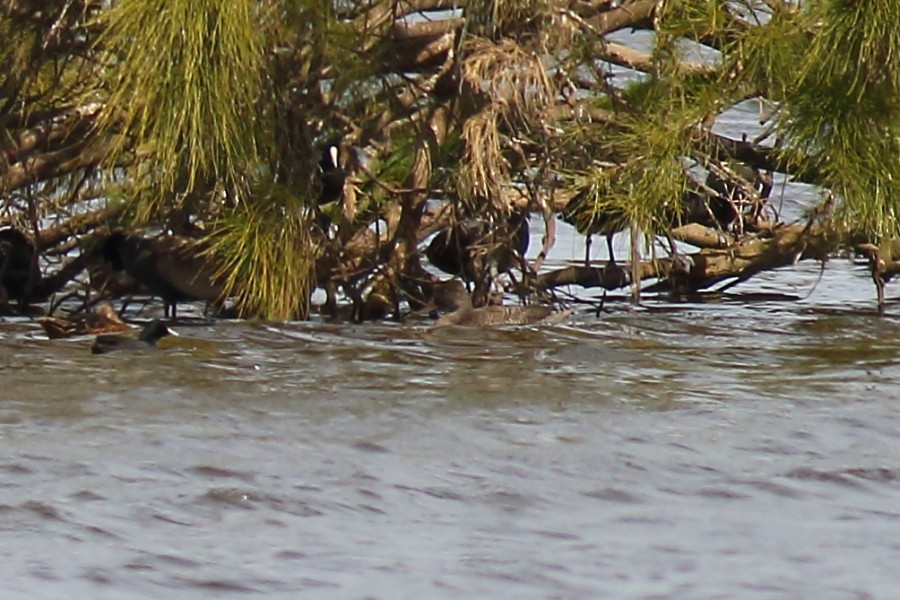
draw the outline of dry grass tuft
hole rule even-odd
[[[469,203],[487,200],[500,209],[502,204],[500,188],[509,181],[509,166],[503,154],[507,139],[503,131],[525,135],[542,126],[544,113],[557,96],[557,91],[538,55],[523,48],[509,39],[497,43],[481,38],[472,38],[464,46],[465,58],[462,65],[462,76],[466,85],[482,108],[464,124],[462,138],[465,144],[465,150],[458,178],[458,192],[463,201]]]

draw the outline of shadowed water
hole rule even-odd
[[[838,260],[820,277],[816,264],[764,275],[747,293],[705,304],[677,305],[651,300],[638,309],[611,301],[598,318],[586,308],[560,326],[506,330],[450,329],[429,332],[427,321],[373,325],[215,323],[183,325],[180,338],[161,341],[161,352],[92,356],[89,338],[51,342],[28,320],[0,326],[0,588],[3,598],[174,598],[225,597],[324,598],[892,598],[900,549],[900,365],[900,319],[874,317],[871,287],[863,269]],[[759,300],[760,292],[795,296]]]

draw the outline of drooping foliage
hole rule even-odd
[[[120,0],[104,13],[104,33],[99,43],[108,53],[112,76],[105,123],[121,132],[119,149],[141,152],[142,173],[153,181],[157,199],[144,205],[146,219],[165,207],[173,195],[210,190],[217,185],[232,193],[245,188],[259,162],[258,148],[267,145],[271,132],[260,111],[263,98],[264,42],[259,3],[245,0],[224,3],[211,0]]]
[[[870,2],[846,2],[838,0],[824,0],[810,4],[808,17],[813,33],[791,89],[786,98],[782,122],[786,148],[798,164],[815,170],[817,181],[837,195],[844,227],[879,238],[900,233],[900,168],[898,136],[900,123],[900,32],[893,24],[900,16],[900,4],[887,0],[874,0]]]
[[[0,32],[10,41],[0,49],[0,180],[6,220],[38,237],[47,279],[36,286],[48,296],[92,263],[91,250],[111,228],[140,228],[194,237],[217,264],[243,314],[272,318],[304,317],[312,288],[341,289],[362,317],[372,304],[366,296],[391,299],[371,314],[395,310],[404,299],[414,306],[430,277],[417,250],[431,233],[465,219],[502,224],[510,213],[522,210],[565,218],[585,234],[630,228],[649,242],[661,233],[698,244],[721,261],[721,272],[692,273],[686,285],[702,289],[730,274],[738,278],[782,264],[778,258],[748,268],[715,244],[757,243],[773,230],[764,195],[775,169],[833,194],[838,216],[820,224],[854,239],[878,241],[897,232],[897,147],[900,5],[894,1],[789,0],[641,0],[582,2],[483,0],[426,2],[301,0],[286,1],[124,0],[105,3],[20,1],[0,4]],[[731,140],[714,130],[717,117],[748,98],[758,100],[766,133],[757,139]],[[340,146],[347,183],[341,199],[320,206],[319,158],[324,145]],[[709,245],[682,227],[695,221],[716,230]],[[526,267],[520,291],[543,286]],[[657,264],[645,276],[660,276]]]
[[[224,209],[215,224],[208,253],[210,257],[218,257],[221,263],[221,271],[229,288],[233,290],[243,313],[247,315],[261,315],[279,319],[297,318],[307,314],[309,309],[310,283],[315,265],[314,247],[302,211],[303,207],[295,195],[283,187],[270,184],[266,187],[260,184],[251,189],[252,201]]]
[[[208,233],[230,291],[238,299],[242,313],[272,318],[290,318],[307,314],[313,252],[300,195],[309,195],[309,158],[309,140],[304,125],[292,130],[290,117],[277,107],[286,83],[267,75],[277,28],[271,20],[280,16],[276,8],[251,1],[228,2],[202,1],[151,2],[123,0],[104,14],[104,34],[99,41],[110,57],[113,73],[104,124],[116,133],[119,144],[107,159],[113,163],[121,160],[120,153],[136,153],[138,159],[131,168],[132,177],[145,184],[131,196],[133,223],[146,223],[175,210],[203,216],[213,225]],[[279,176],[294,186],[293,190],[275,185]],[[316,12],[293,6],[284,8],[305,15]]]

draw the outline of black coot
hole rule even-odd
[[[156,342],[167,335],[179,335],[165,325],[163,321],[156,319],[149,323],[142,331],[137,339],[123,335],[107,334],[97,336],[91,348],[92,353],[100,354],[123,350],[146,350],[155,348]]]
[[[493,232],[488,223],[476,221],[463,222],[442,231],[435,235],[426,249],[425,253],[432,265],[448,274],[461,277],[470,282],[476,281],[483,275],[483,271],[495,264],[497,273],[508,273],[519,264],[519,258],[525,255],[528,249],[530,236],[527,211],[515,211]]]
[[[318,176],[321,186],[320,194],[317,203],[320,205],[329,203],[342,198],[346,177],[340,159],[340,147],[336,144],[328,144],[323,149],[322,156],[318,165]]]

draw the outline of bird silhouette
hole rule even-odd
[[[425,253],[431,264],[445,273],[462,278],[467,281],[475,284],[479,296],[485,294],[488,286],[483,285],[498,273],[510,273],[521,261],[528,249],[530,238],[527,211],[515,211],[503,220],[500,227],[492,228],[488,222],[470,219],[443,230],[436,234],[427,247]]]
[[[563,220],[575,227],[578,232],[586,236],[585,259],[585,266],[590,266],[590,253],[593,235],[605,235],[608,251],[608,269],[617,266],[613,247],[613,239],[616,233],[625,229],[628,225],[627,216],[622,212],[610,206],[597,207],[587,204],[594,201],[595,196],[590,187],[584,187],[570,199],[561,213]]]
[[[146,238],[114,231],[103,243],[102,255],[118,271],[123,271],[163,299],[166,318],[177,319],[177,303],[196,300],[219,301],[223,299],[226,291],[224,283],[218,275],[216,266],[203,252],[202,248],[192,245],[186,240],[172,236],[162,236],[154,238]]]
[[[9,226],[0,228],[0,283],[5,301],[14,300],[26,303],[36,295],[36,291],[41,284],[42,276],[36,262],[33,261],[35,246],[31,239],[18,229]]]

